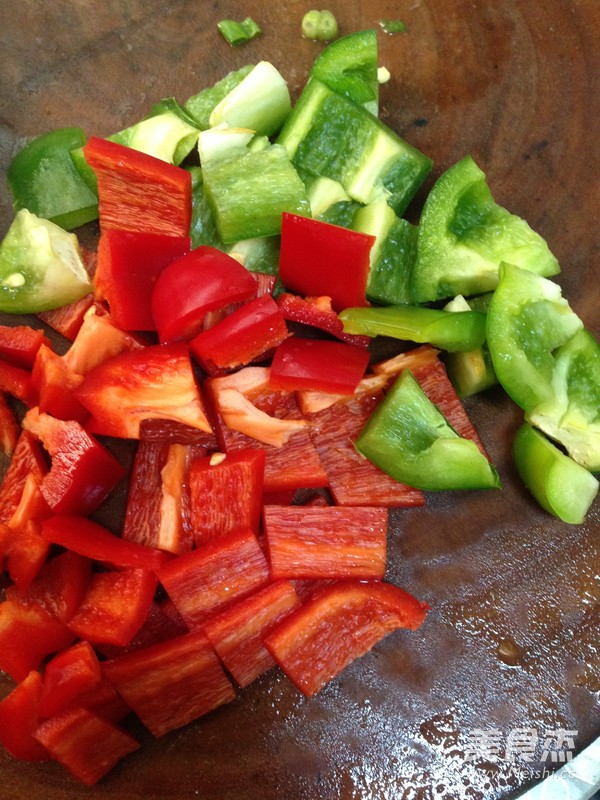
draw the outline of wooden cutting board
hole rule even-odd
[[[522,488],[511,462],[510,442],[521,415],[499,389],[465,404],[503,478],[503,491],[429,494],[425,509],[393,511],[389,542],[389,578],[433,606],[420,631],[392,634],[310,701],[300,696],[277,670],[264,676],[226,707],[156,742],[138,728],[145,746],[123,762],[93,790],[95,798],[238,800],[507,798],[561,763],[552,761],[553,732],[573,731],[573,754],[600,734],[598,637],[600,618],[600,507],[597,502],[584,526],[566,526],[541,511]],[[559,280],[570,303],[595,335],[599,336],[600,236],[600,150],[597,133],[600,116],[600,5],[585,1],[451,0],[331,0],[343,34],[377,25],[381,18],[402,18],[409,32],[391,37],[379,33],[380,62],[391,71],[391,81],[381,88],[381,118],[397,132],[435,160],[434,170],[411,213],[416,220],[420,202],[436,176],[470,152],[486,172],[495,200],[527,221],[546,238],[564,268]],[[88,134],[107,135],[139,120],[156,100],[174,95],[181,101],[241,65],[266,59],[278,66],[296,97],[321,46],[300,37],[300,20],[309,6],[293,0],[286,3],[111,0],[93,4],[78,0],[0,2],[0,160],[2,171],[0,232],[4,234],[12,217],[4,172],[23,139],[59,126],[82,126]],[[0,752],[0,797],[12,800],[74,800],[93,794],[74,783],[58,766],[21,764]],[[217,20],[251,15],[260,23],[264,35],[243,47],[232,49],[216,33]],[[531,761],[515,737],[520,729],[527,742],[537,744]],[[118,516],[119,498],[104,513]]]

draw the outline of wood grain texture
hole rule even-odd
[[[504,757],[468,762],[464,746],[472,730],[532,728],[543,738],[546,729],[576,729],[578,750],[600,733],[600,666],[597,640],[600,621],[600,515],[597,503],[584,526],[563,526],[538,509],[521,486],[511,463],[510,441],[521,417],[502,392],[492,391],[466,405],[504,481],[502,492],[429,495],[426,508],[393,512],[387,577],[430,603],[433,609],[420,631],[394,633],[311,700],[304,699],[275,671],[259,679],[233,703],[156,742],[138,728],[145,746],[122,763],[92,793],[98,799],[307,800],[394,800],[402,798],[508,798],[533,779],[527,770],[541,766]],[[470,152],[486,172],[495,198],[542,233],[563,266],[559,280],[572,305],[595,335],[599,335],[600,236],[600,149],[596,143],[600,101],[600,5],[589,0],[364,0],[352,3],[336,0],[326,5],[337,14],[342,33],[376,25],[380,18],[403,18],[410,32],[392,37],[379,34],[380,62],[390,70],[393,79],[381,89],[381,116],[387,124],[435,160],[434,171],[410,212],[413,217],[436,175]],[[161,97],[173,95],[182,100],[241,65],[265,59],[277,64],[296,97],[321,46],[300,38],[300,21],[308,6],[301,2],[110,0],[92,5],[84,0],[25,1],[0,4],[0,161],[3,174],[23,139],[59,126],[80,125],[90,134],[107,135],[136,121]],[[0,798],[70,800],[91,796],[53,764],[37,766],[18,763],[0,753]],[[215,31],[218,19],[251,15],[259,22],[264,35],[245,46],[231,50]],[[12,216],[5,181],[0,190],[0,233],[5,231]]]

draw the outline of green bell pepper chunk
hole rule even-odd
[[[449,377],[458,395],[462,398],[474,395],[491,387],[498,383],[487,344],[484,342],[481,346],[470,351],[447,353],[444,360]],[[466,301],[461,294],[445,305],[444,309],[455,313],[463,311],[476,310],[486,313],[492,294],[488,293]]]
[[[39,218],[25,209],[21,209],[17,214],[0,246],[0,311],[17,314],[31,314],[56,308],[78,300],[93,289],[82,261],[77,238],[52,222]]]
[[[404,306],[390,306],[378,308],[347,308],[339,314],[344,326],[344,332],[372,336],[380,335],[420,343],[428,343],[448,351],[468,351],[480,346],[485,341],[486,329],[486,317],[481,312],[469,311],[455,313],[442,310]]]
[[[553,377],[556,363],[554,350],[564,344],[584,325],[562,296],[560,287],[555,283],[531,272],[509,264],[502,264],[500,268],[500,282],[491,300],[487,315],[487,341],[496,375],[505,390],[527,414],[542,403],[554,397]]]
[[[63,128],[54,130],[30,141],[15,157],[9,166],[7,177],[15,211],[26,209],[37,216],[47,219],[68,230],[78,227],[97,218],[97,197],[82,178],[72,160],[71,151],[84,145],[87,138],[80,128]]]
[[[513,454],[518,471],[524,483],[534,497],[545,510],[567,523],[578,524],[583,522],[587,512],[598,492],[599,484],[593,475],[562,452],[537,431],[527,423],[518,430],[514,441]]]
[[[426,395],[410,372],[405,369],[372,415],[356,441],[356,449],[377,466],[392,477],[408,485],[425,490],[440,490],[498,488],[500,484],[497,472],[473,441],[460,437]]]
[[[378,111],[378,53],[376,32],[373,28],[349,34],[328,45],[316,59],[311,69],[311,76],[320,81],[336,93],[344,96],[363,107],[377,117]]]
[[[600,343],[585,329],[578,332],[555,352],[555,361],[552,379],[553,396],[540,404],[526,415],[527,420],[541,430],[552,439],[561,443],[573,459],[587,469],[594,471],[600,470]]]
[[[183,105],[184,110],[194,119],[201,130],[206,130],[211,127],[210,116],[216,106],[253,70],[254,65],[250,64],[244,66],[237,70],[229,73],[223,78],[212,86],[205,89],[187,99]]]
[[[468,296],[493,290],[498,282],[498,269],[501,262],[508,262],[544,276],[556,275],[561,269],[543,238],[533,231],[525,221],[495,203],[485,179],[485,175],[471,157],[466,157],[452,167],[437,180],[425,202],[419,226],[417,258],[413,274],[414,302],[422,303],[460,295]]]

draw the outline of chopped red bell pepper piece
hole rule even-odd
[[[72,371],[63,357],[57,354],[49,346],[43,345],[39,349],[32,373],[32,382],[38,394],[38,404],[40,412],[50,414],[57,419],[66,420],[74,420],[83,424],[90,413],[74,396],[74,391],[83,381],[83,376]]]
[[[44,322],[63,336],[70,341],[74,340],[78,331],[82,324],[86,313],[94,303],[94,295],[91,292],[80,299],[70,304],[48,311],[39,313],[38,317]]]
[[[203,409],[201,396],[194,377],[187,347],[183,342],[170,345],[147,347],[141,350],[122,353],[102,363],[87,374],[84,381],[76,392],[76,396],[92,415],[87,427],[93,432],[116,437],[139,439],[141,421],[150,418],[171,419],[208,433],[212,431]]]
[[[18,366],[3,359],[0,359],[0,390],[20,400],[28,407],[34,406],[37,402],[37,395],[31,379],[31,373],[28,369]]]
[[[281,245],[279,267],[280,278],[286,287],[305,296],[329,296],[336,311],[351,307],[368,305],[366,298],[366,290],[370,267],[370,252],[375,240],[374,236],[298,215],[284,212],[282,218]]]
[[[249,529],[240,529],[189,553],[175,558],[158,572],[158,577],[182,618],[191,630],[197,630],[209,617],[229,604],[250,594],[269,582],[269,568],[267,560],[254,533]]]
[[[241,449],[260,448],[265,449],[265,467],[264,490],[269,492],[303,488],[314,488],[328,486],[328,481],[309,433],[307,423],[303,420],[293,393],[271,390],[268,382],[269,370],[257,367],[248,367],[230,376],[208,379],[204,385],[214,407],[220,449],[228,453]]]
[[[184,725],[220,706],[235,699],[234,687],[226,676],[210,643],[202,631],[184,635],[119,657],[103,663],[102,670],[131,708],[154,735],[159,736]]]
[[[277,305],[269,294],[249,301],[209,329],[201,332],[192,339],[189,344],[191,352],[209,375],[217,375],[246,365],[257,360],[285,340],[289,335],[285,321]]]
[[[19,424],[5,394],[0,391],[0,450],[6,455],[10,457],[14,451],[18,441],[20,430]]]
[[[290,391],[303,390],[310,390],[347,395],[352,395],[363,377],[369,361],[369,351],[340,342],[292,337],[280,344],[275,351],[270,371],[270,384],[273,388]]]
[[[44,565],[37,577],[25,592],[21,592],[13,585],[6,588],[6,598],[22,605],[42,608],[56,620],[64,625],[68,623],[80,605],[86,593],[91,577],[91,561],[75,552],[68,550],[53,558]]]
[[[67,708],[69,704],[83,692],[91,690],[100,682],[101,676],[100,665],[97,657],[89,642],[82,641],[61,652],[55,656],[45,665],[43,685],[39,703],[39,714],[43,717],[50,717]]]
[[[423,505],[425,501],[422,491],[405,485],[393,479],[357,452],[353,444],[382,396],[382,390],[374,392],[360,392],[349,398],[343,398],[317,413],[307,415],[311,422],[310,434],[328,478],[330,488],[336,504],[346,506],[412,507]]]
[[[300,601],[292,584],[286,581],[281,581],[268,586],[210,618],[202,627],[223,663],[240,687],[244,688],[260,675],[276,664],[262,643],[263,637],[296,608],[300,606]]]
[[[272,579],[322,579],[359,580],[380,579],[384,577],[386,564],[387,508],[348,507],[266,506],[263,513],[264,528]]]
[[[93,308],[88,311],[76,336],[68,350],[62,357],[69,369],[76,374],[85,376],[95,367],[120,353],[143,349],[146,343],[135,336],[122,330],[116,325],[114,319],[97,303]]]
[[[41,440],[52,460],[50,472],[43,477],[40,486],[42,494],[54,513],[92,514],[125,474],[125,470],[111,453],[75,421],[56,419],[47,414],[40,414],[37,409],[31,409],[23,420],[23,426]]]
[[[42,679],[39,672],[32,670],[0,703],[0,742],[11,755],[18,759],[33,762],[46,761],[50,759],[50,753],[32,736],[41,721],[39,710],[40,699],[42,692]]]
[[[26,591],[39,572],[47,557],[49,545],[40,535],[40,522],[52,514],[41,492],[39,479],[32,473],[26,479],[19,504],[8,523],[11,534],[5,543],[6,562],[11,579],[19,591]]]
[[[265,645],[275,660],[298,689],[307,696],[315,694],[331,679],[340,673],[350,662],[363,655],[388,633],[399,628],[417,629],[424,621],[428,606],[396,586],[379,582],[340,582],[324,588],[315,594],[301,607],[295,611],[265,637]]]
[[[89,786],[94,784],[107,773],[125,756],[139,748],[139,743],[134,738],[111,722],[83,707],[73,706],[42,723],[35,733],[35,738],[50,752],[52,756],[78,780]]]
[[[103,718],[113,722],[117,722],[123,719],[131,713],[130,708],[118,694],[111,682],[101,673],[100,681],[91,689],[81,693],[77,697],[77,706],[85,708],[93,712]]]
[[[194,460],[190,466],[189,477],[191,520],[194,533],[194,540],[197,547],[217,539],[241,527],[249,528],[258,534],[264,477],[265,450],[253,449],[235,451],[229,454],[215,454]]]
[[[22,681],[32,669],[37,669],[45,657],[70,645],[74,638],[73,634],[41,606],[31,604],[27,605],[11,600],[6,600],[0,603],[0,669],[6,672],[16,681]]]
[[[122,535],[124,539],[179,555],[192,549],[193,535],[190,516],[188,482],[188,465],[194,455],[203,453],[204,448],[152,440],[139,442],[131,473]]]
[[[152,294],[152,314],[161,343],[184,339],[189,340],[201,330],[206,313],[252,298],[257,294],[257,284],[252,275],[237,261],[226,253],[204,244],[170,263],[159,275]]]
[[[32,368],[38,350],[43,343],[50,344],[42,329],[34,329],[29,326],[10,326],[0,325],[0,358],[21,367],[28,369]]]
[[[155,572],[164,564],[170,560],[170,556],[163,552],[155,549],[124,540],[92,520],[82,517],[70,515],[55,515],[42,523],[42,536],[49,541],[67,548],[83,556],[120,568],[140,569]]]
[[[100,572],[93,576],[87,593],[81,605],[69,623],[69,629],[80,638],[95,642],[104,642],[116,645],[125,646],[140,629],[148,614],[157,584],[157,579],[153,572],[145,569],[128,569],[130,570]]]
[[[142,420],[140,424],[139,437],[141,441],[182,444],[194,446],[195,450],[207,452],[217,450],[219,446],[213,430],[207,432],[171,419],[162,419],[157,417]]]
[[[48,470],[42,450],[38,442],[29,432],[22,430],[0,488],[0,522],[8,522],[18,507],[25,483],[28,475],[32,473],[35,477],[41,480]]]
[[[188,235],[191,221],[191,176],[188,171],[123,145],[92,136],[83,148],[85,158],[96,174],[98,186],[100,226],[102,230],[111,229],[151,233],[183,237]]]
[[[332,307],[331,298],[326,296],[310,297],[305,298],[286,292],[282,292],[277,299],[277,303],[283,315],[286,320],[306,325],[328,333],[343,341],[358,347],[368,348],[371,340],[368,336],[344,333],[343,324]]]
[[[151,298],[159,273],[171,262],[189,252],[191,245],[189,235],[177,236],[144,232],[134,232],[122,230],[104,229],[101,235],[98,250],[98,266],[94,280],[96,296],[107,301],[112,318],[117,326],[124,330],[153,331],[155,327],[151,309]]]
[[[125,646],[117,646],[103,642],[95,643],[95,649],[108,658],[115,658],[126,653],[131,652],[180,636],[189,631],[177,613],[169,613],[170,607],[163,601],[159,602],[153,601],[147,616],[139,630]]]

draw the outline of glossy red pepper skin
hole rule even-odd
[[[151,309],[152,294],[160,272],[171,262],[190,251],[190,236],[176,236],[161,234],[107,229],[102,232],[98,249],[98,265],[94,280],[96,296],[107,300],[111,315],[116,325],[124,330],[154,331],[155,327]]]
[[[40,445],[36,438],[26,430],[22,430],[0,487],[0,522],[8,522],[14,513],[19,504],[24,486],[28,476],[31,472],[40,481],[49,470]]]
[[[270,372],[270,384],[273,388],[290,391],[310,390],[347,395],[352,395],[363,376],[369,361],[369,354],[366,350],[340,342],[292,337],[280,344],[274,354]]]
[[[268,294],[245,303],[208,330],[200,332],[189,343],[190,351],[209,375],[217,375],[246,365],[257,360],[285,340],[289,334],[284,318],[275,302]]]
[[[39,708],[43,687],[42,678],[39,672],[32,670],[0,703],[0,742],[12,756],[21,760],[33,762],[42,762],[50,759],[50,754],[32,735],[42,721]]]
[[[334,311],[356,306],[367,306],[366,290],[370,266],[370,252],[376,237],[323,222],[289,213],[283,213],[279,269],[281,279],[286,287],[304,296],[330,296]]]
[[[99,201],[99,213],[101,229],[113,229],[181,237],[188,236],[191,219],[191,174],[185,170],[133,149],[104,139],[91,137],[83,148],[86,161],[93,168],[97,178]]]
[[[38,401],[37,393],[32,383],[30,370],[0,358],[0,391],[3,391],[21,401],[28,407],[34,406]]]
[[[36,354],[43,342],[49,345],[49,341],[45,336],[42,329],[34,329],[29,326],[10,326],[0,325],[0,358],[22,367],[31,369],[35,360]]]
[[[96,655],[89,642],[82,641],[56,655],[45,665],[43,685],[39,705],[39,712],[41,717],[49,717],[61,711],[83,692],[93,689],[100,681],[101,677],[100,666]]]
[[[152,314],[161,342],[170,342],[183,339],[188,340],[198,333],[208,312],[223,308],[231,304],[245,301],[256,295],[257,284],[251,273],[232,257],[212,247],[203,245],[169,264],[161,273],[156,282],[152,296]]]
[[[70,420],[59,420],[33,410],[24,420],[24,426],[39,437],[52,459],[51,471],[41,480],[41,491],[53,513],[92,514],[125,474],[125,470],[108,450],[82,428],[78,422]]]
[[[325,296],[311,297],[304,298],[284,291],[278,297],[276,301],[286,320],[302,324],[325,332],[341,340],[358,347],[368,348],[372,337],[345,333],[342,322],[332,307],[330,298]]]

